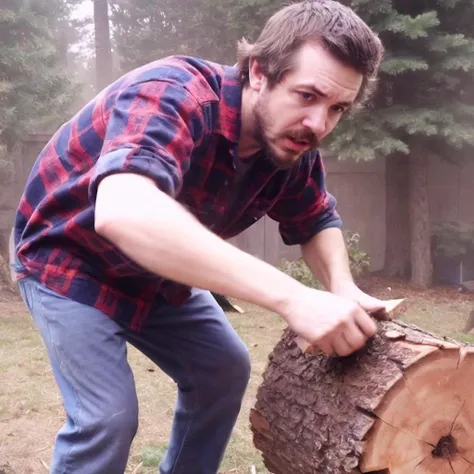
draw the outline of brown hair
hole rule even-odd
[[[337,58],[363,75],[363,81],[356,102],[360,104],[366,101],[375,88],[376,79],[384,51],[383,45],[376,35],[353,10],[334,0],[318,0],[295,3],[281,9],[269,19],[256,42],[250,45],[244,38],[238,43],[238,61],[237,65],[243,84],[247,85],[249,81],[249,67],[250,57],[256,58],[271,87],[277,84],[292,69],[294,53],[306,42],[317,42],[321,44]]]

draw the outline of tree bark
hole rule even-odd
[[[386,157],[386,240],[384,272],[390,276],[395,276],[408,277],[410,272],[410,245],[409,241],[410,231],[408,192],[409,183],[408,176],[409,171],[408,162],[408,158],[404,155],[397,154]]]
[[[94,0],[94,23],[95,39],[96,61],[96,87],[98,91],[102,90],[105,87],[112,81],[113,75],[113,65],[111,47],[108,7],[108,0]]]
[[[422,287],[427,287],[431,285],[433,276],[433,268],[431,252],[431,236],[428,185],[428,157],[425,151],[419,147],[413,149],[410,159],[410,245],[411,271],[411,282],[416,285]]]
[[[474,406],[471,395],[474,382],[474,348],[440,338],[416,327],[398,322],[379,322],[379,330],[363,349],[346,358],[305,355],[296,344],[294,333],[288,329],[270,356],[250,419],[255,446],[262,452],[264,462],[269,471],[276,474],[337,474],[352,473],[405,474],[413,472],[417,474],[474,474]]]

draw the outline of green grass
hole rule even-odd
[[[166,446],[146,446],[141,450],[140,454],[140,458],[142,463],[144,467],[151,467],[156,468],[156,467],[162,459],[164,455],[166,450]]]

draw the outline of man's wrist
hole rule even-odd
[[[293,305],[294,301],[298,299],[300,294],[308,288],[298,281],[288,276],[283,286],[278,287],[274,286],[272,289],[272,296],[268,299],[272,302],[267,308],[283,317],[283,319],[287,320],[287,316],[290,311],[289,309]]]
[[[360,292],[360,290],[354,281],[351,276],[344,276],[346,277],[333,279],[330,283],[328,289],[330,292],[338,295],[343,296],[354,294]]]

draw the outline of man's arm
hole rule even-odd
[[[99,182],[95,210],[95,230],[118,247],[123,253],[143,267],[156,274],[188,285],[206,289],[262,306],[281,315],[294,331],[312,344],[316,345],[328,354],[347,355],[363,346],[366,340],[375,333],[376,326],[367,314],[354,302],[326,292],[309,289],[272,266],[234,247],[208,230],[175,200],[160,190],[150,178],[122,172],[108,176]]]
[[[323,230],[317,233],[305,244],[301,246],[302,250],[303,258],[313,274],[323,285],[329,291],[337,293],[339,287],[354,284],[353,278],[350,270],[348,254],[343,235],[340,229],[336,227],[332,227]]]
[[[106,177],[99,185],[95,213],[95,228],[97,232],[115,244],[130,258],[149,271],[167,278],[187,285],[206,289],[237,298],[259,305],[276,312],[281,313],[289,296],[299,290],[300,284],[282,272],[229,244],[208,230],[180,204],[165,193],[159,190],[152,180],[143,176],[122,173]]]
[[[346,246],[342,232],[339,228],[331,227],[323,230],[315,234],[306,244],[302,245],[303,258],[313,274],[324,286],[327,290],[335,294],[354,300],[367,311],[374,312],[384,307],[384,304],[379,300],[368,295],[360,290],[355,283],[351,274],[348,255]]]

